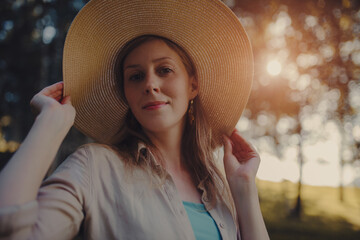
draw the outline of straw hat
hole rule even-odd
[[[99,142],[110,144],[116,142],[116,134],[123,123],[125,114],[128,110],[128,106],[121,100],[119,88],[115,81],[114,67],[117,54],[127,42],[141,35],[156,35],[168,38],[180,46],[187,52],[194,62],[199,82],[199,97],[205,110],[214,134],[217,139],[223,133],[230,134],[238,121],[249,97],[253,75],[253,58],[251,46],[247,34],[238,19],[230,9],[219,0],[92,0],[82,8],[71,25],[65,41],[63,61],[63,73],[65,89],[64,95],[71,95],[73,104],[77,112],[75,120],[75,125],[81,132]]]

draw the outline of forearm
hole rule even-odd
[[[18,150],[9,161],[0,174],[0,207],[22,204],[36,199],[37,193],[42,181],[56,154],[60,145],[67,133],[70,127],[62,123],[62,119],[58,117],[56,113],[52,112],[42,112],[37,118],[27,137],[25,139]]]
[[[232,193],[235,203],[236,210],[238,218],[240,231],[242,240],[264,240],[269,238],[265,224],[263,218],[260,207],[257,188],[256,187],[255,181],[245,181],[243,182],[234,184],[231,188]]]

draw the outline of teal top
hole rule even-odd
[[[206,209],[204,205],[204,204],[182,201],[192,226],[193,230],[196,240],[218,240],[222,239],[218,228],[215,221],[214,220]]]

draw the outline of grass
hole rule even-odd
[[[272,240],[283,240],[287,239],[296,240],[310,239],[345,240],[360,240],[360,189],[348,187],[344,189],[344,200],[340,202],[339,192],[339,188],[307,186],[307,185],[302,186],[302,209],[300,218],[292,217],[291,213],[296,203],[297,195],[297,184],[289,182],[276,183],[258,180],[258,187],[262,210],[269,233]]]

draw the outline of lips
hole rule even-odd
[[[153,110],[158,109],[168,104],[168,102],[162,101],[151,101],[153,102],[149,102],[145,104],[142,108],[146,110]]]

